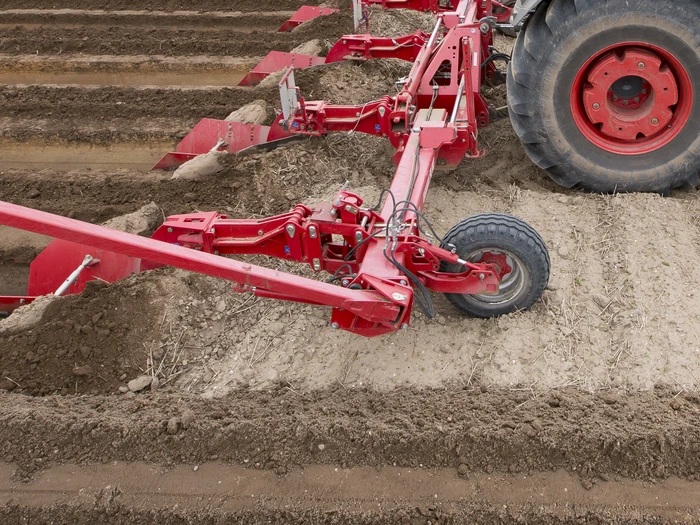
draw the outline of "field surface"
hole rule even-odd
[[[256,298],[234,292],[230,283],[173,269],[145,272],[111,285],[95,282],[83,294],[36,303],[0,322],[0,523],[481,523],[700,523],[700,297],[692,284],[700,280],[700,202],[696,193],[597,195],[562,189],[529,161],[506,119],[482,130],[479,138],[487,155],[434,176],[425,211],[440,235],[469,215],[493,210],[525,218],[542,236],[551,252],[552,276],[542,301],[528,311],[488,321],[463,317],[442,295],[432,295],[438,315],[429,320],[416,309],[408,330],[368,340],[330,329],[329,310]],[[0,9],[0,200],[149,235],[165,215],[213,209],[235,217],[261,217],[333,198],[343,184],[373,204],[393,178],[392,147],[382,139],[351,134],[296,141],[276,149],[229,157],[218,174],[199,180],[170,179],[172,174],[149,169],[202,118],[222,118],[253,103],[268,109],[267,124],[281,107],[275,81],[248,88],[235,86],[268,52],[314,47],[322,54],[353,25],[348,11],[311,21],[286,34],[276,30],[304,2],[297,0],[175,1],[4,0]],[[411,65],[395,61],[338,64],[295,72],[305,97],[358,105],[395,91],[394,83]],[[51,239],[0,226],[0,295],[25,294],[29,264]],[[433,27],[430,15],[375,11],[373,33],[395,36]],[[312,271],[258,257],[252,261],[306,276]],[[127,383],[143,374],[157,379],[153,385],[132,393]],[[502,87],[483,89],[487,98],[502,104],[506,92]],[[508,53],[514,41],[499,35],[495,47]]]

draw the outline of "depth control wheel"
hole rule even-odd
[[[445,235],[443,247],[454,245],[460,258],[468,262],[493,264],[500,275],[501,281],[498,292],[494,294],[444,294],[462,312],[477,317],[493,317],[528,308],[540,298],[548,282],[550,267],[550,262],[547,248],[538,233],[524,221],[510,215],[490,213],[477,215],[464,220],[456,225]],[[442,270],[456,273],[464,270],[462,266],[444,264]]]
[[[700,164],[700,2],[608,0],[604,1],[552,0],[539,6],[516,41],[507,78],[510,116],[513,126],[530,158],[560,184],[567,187],[577,186],[593,191],[654,191],[665,193],[676,187],[699,185]]]

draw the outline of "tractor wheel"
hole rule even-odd
[[[596,192],[647,191],[666,193],[673,188],[698,186],[700,166],[700,2],[668,0],[554,0],[539,6],[516,41],[507,76],[509,114],[514,128],[530,158],[563,187],[578,187]]]
[[[445,294],[448,300],[463,312],[476,317],[489,318],[528,308],[540,298],[548,282],[550,266],[550,261],[547,249],[542,239],[534,229],[522,220],[505,214],[488,213],[474,216],[461,221],[446,234],[443,240],[443,248],[453,244],[461,260],[477,263],[481,262],[494,264],[500,272],[501,281],[498,293],[494,295]],[[460,265],[443,264],[442,271],[455,272],[462,272],[464,268]]]

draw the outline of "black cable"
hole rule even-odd
[[[335,281],[350,277],[355,277],[356,275],[352,273],[352,269],[349,264],[343,264],[333,273],[332,277],[325,282],[330,283],[335,282]],[[338,273],[346,267],[348,273],[340,274]]]
[[[511,57],[505,54],[501,53],[494,53],[485,59],[481,66],[481,68],[485,68],[487,66],[492,62],[496,60],[505,61],[506,63],[510,63]]]

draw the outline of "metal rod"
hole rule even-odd
[[[460,82],[454,106],[452,112],[450,120],[450,124],[454,124],[456,120],[462,97],[464,92],[465,86],[465,75],[463,74]]]

